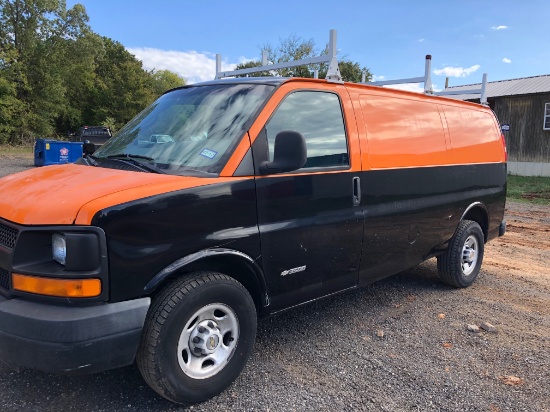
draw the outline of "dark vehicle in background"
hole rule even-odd
[[[110,128],[105,126],[82,126],[78,131],[75,136],[78,141],[85,143],[90,143],[94,145],[96,149],[102,146],[106,141],[112,137],[112,134]],[[83,148],[86,152],[87,147]],[[92,151],[89,153],[93,153],[93,149]]]

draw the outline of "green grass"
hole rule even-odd
[[[0,145],[0,156],[11,157],[33,157],[33,146],[16,146],[4,145]]]
[[[512,175],[508,175],[507,198],[510,200],[534,203],[539,204],[550,205],[550,177],[527,177]]]

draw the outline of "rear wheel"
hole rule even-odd
[[[225,275],[209,272],[198,272],[189,277],[178,279],[165,287],[153,302],[146,320],[137,359],[139,369],[146,382],[158,393],[171,401],[184,404],[201,402],[218,394],[228,387],[240,374],[251,352],[255,337],[257,320],[256,310],[252,299],[247,291],[239,282]]]
[[[472,284],[475,280],[481,267],[484,251],[484,236],[481,228],[477,222],[467,220],[463,220],[459,225],[445,253],[438,257],[438,269],[439,275],[443,282],[454,287],[466,287]]]

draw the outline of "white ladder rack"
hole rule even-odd
[[[223,78],[260,72],[300,66],[324,63],[329,63],[326,79],[328,82],[343,83],[341,75],[338,67],[336,42],[337,38],[336,30],[332,30],[330,30],[328,54],[315,57],[279,63],[273,64],[268,64],[267,55],[263,52],[262,61],[262,66],[223,72],[221,70],[221,61],[222,59],[220,54],[216,54],[216,73],[215,80]]]
[[[329,63],[326,79],[328,82],[343,83],[341,75],[338,67],[336,42],[337,38],[336,30],[330,30],[328,52],[326,55],[280,63],[269,64],[267,60],[267,53],[263,53],[261,66],[230,71],[221,71],[221,65],[222,59],[220,54],[216,54],[216,73],[215,80],[234,76],[294,67],[324,63]],[[444,96],[464,94],[480,94],[480,100],[481,104],[487,105],[486,91],[487,77],[486,73],[483,74],[481,87],[478,89],[434,92],[431,77],[431,55],[426,55],[425,62],[425,72],[423,76],[401,79],[370,82],[365,82],[365,72],[360,84],[364,84],[376,86],[417,83],[424,83],[424,93],[433,95]],[[317,78],[317,70],[314,70],[315,78]]]
[[[486,96],[487,73],[483,73],[481,87],[478,89],[474,89],[451,91],[447,90],[447,91],[434,92],[431,77],[431,55],[426,55],[424,76],[410,78],[391,80],[368,82],[364,82],[364,73],[361,84],[365,84],[379,86],[400,84],[419,83],[424,83],[424,93],[433,95],[444,96],[466,94],[480,94],[480,100],[481,104],[486,105],[488,104]]]

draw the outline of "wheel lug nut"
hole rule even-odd
[[[200,326],[198,328],[198,332],[201,333],[205,333],[206,331],[206,329],[204,327]]]
[[[201,353],[201,349],[197,347],[195,347],[194,350],[195,353]]]
[[[215,326],[213,322],[211,320],[210,322],[209,320],[208,325],[210,328],[214,328]]]
[[[193,343],[198,343],[202,341],[202,339],[197,336],[196,335],[193,339]]]

